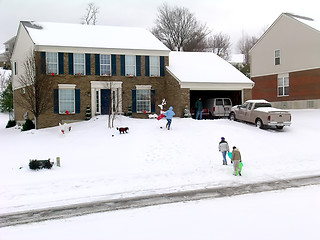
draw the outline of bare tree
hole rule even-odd
[[[201,45],[203,41],[209,33],[207,28],[205,24],[201,24],[196,18],[194,14],[190,12],[187,8],[181,7],[170,7],[166,4],[164,4],[158,8],[158,16],[156,20],[156,26],[150,31],[171,50],[179,50],[177,51],[185,50],[192,51],[199,48],[197,44]]]
[[[87,8],[86,9],[86,13],[84,17],[82,17],[82,24],[90,25],[96,25],[97,21],[97,15],[99,12],[99,7],[96,6],[95,3],[91,2],[92,3],[89,3]]]
[[[230,50],[231,47],[230,36],[221,32],[217,34],[215,34],[213,35],[208,38],[208,48],[213,50],[211,51],[213,52],[222,58],[226,60],[230,59],[229,58]]]
[[[53,92],[54,81],[51,76],[47,75],[38,65],[37,59],[35,53],[31,52],[32,53],[28,56],[26,58],[23,65],[24,69],[24,74],[20,75],[19,80],[19,84],[23,87],[23,91],[16,100],[19,105],[33,114],[35,119],[35,126],[38,130],[38,117],[52,106]]]
[[[245,64],[249,64],[249,51],[255,44],[258,40],[258,38],[254,36],[250,36],[246,34],[243,33],[242,37],[238,42],[238,46],[237,44],[238,49],[242,55],[243,54],[244,54],[245,60]]]

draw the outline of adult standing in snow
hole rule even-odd
[[[202,120],[202,112],[203,108],[202,99],[200,98],[195,102],[196,114],[196,119],[197,121],[199,117],[199,120]]]
[[[238,171],[239,175],[240,176],[241,176],[241,172],[239,166],[239,165],[241,161],[241,154],[239,150],[235,145],[233,148],[232,155],[232,156],[231,160],[233,161],[234,173],[233,173],[236,177]]]
[[[170,106],[169,110],[168,110],[164,113],[162,113],[166,116],[167,122],[166,126],[169,131],[170,129],[170,128],[173,116],[175,115],[175,111],[174,113],[173,108],[174,107]]]
[[[221,140],[219,144],[219,151],[222,152],[223,160],[223,165],[227,165],[226,155],[228,151],[229,152],[230,152],[228,142],[224,140],[226,139],[223,137],[221,137]]]

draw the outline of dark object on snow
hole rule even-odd
[[[15,126],[16,125],[16,121],[14,120],[9,120],[6,126],[6,128],[10,128]]]
[[[125,134],[123,133],[128,133],[129,128],[127,127],[121,127],[119,128],[116,129],[119,130],[120,135],[121,133]]]
[[[53,165],[53,163],[49,161],[51,160],[49,159],[47,160],[30,160],[29,164],[29,168],[33,170],[36,170],[44,168],[51,169]]]
[[[35,129],[35,126],[33,122],[31,121],[33,120],[27,119],[25,123],[23,125],[21,131],[27,131],[33,129]]]

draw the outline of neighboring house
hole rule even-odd
[[[12,52],[14,47],[15,41],[15,37],[13,37],[4,43],[5,49],[4,51],[0,51],[1,52],[0,57],[0,67],[2,67],[6,69],[11,69],[10,64],[10,60]]]
[[[262,36],[250,51],[251,63],[251,78],[255,83],[252,94],[254,99],[265,99],[273,103],[274,106],[282,108],[320,108],[320,22],[308,18],[286,13],[282,13]]]
[[[17,122],[24,122],[23,117],[27,110],[17,104],[17,100],[24,92],[25,87],[20,84],[19,77],[24,74],[23,64],[26,58],[33,51],[38,59],[36,63],[47,76],[55,80],[55,85],[52,91],[52,107],[38,118],[38,124],[40,128],[58,125],[60,123],[84,120],[87,106],[90,106],[92,116],[114,112],[127,115],[132,112],[133,117],[146,118],[148,113],[159,113],[158,105],[164,97],[168,106],[173,106],[177,116],[182,118],[185,105],[189,108],[196,96],[204,94],[206,98],[221,95],[229,95],[238,103],[251,97],[251,89],[254,83],[246,77],[244,86],[238,79],[245,77],[228,63],[214,54],[210,54],[211,58],[203,58],[210,55],[180,53],[172,52],[147,30],[139,28],[118,27],[36,22],[30,22],[22,21],[19,26],[15,46],[12,57],[15,118]],[[180,75],[181,71],[193,76],[193,79],[187,79],[184,75]],[[182,57],[184,65],[180,66]],[[229,76],[229,71],[235,74]],[[197,57],[202,55],[202,60]]]

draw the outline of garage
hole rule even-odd
[[[254,82],[252,81],[237,69],[229,63],[215,54],[206,52],[170,52],[170,63],[167,68],[169,72],[178,82],[181,89],[188,89],[189,91],[190,108],[192,113],[196,101],[201,97],[204,106],[206,109],[206,100],[212,98],[230,98],[233,106],[241,104],[252,97],[252,89],[254,86]],[[215,104],[224,107],[225,101],[220,99],[220,104]],[[227,110],[225,110],[223,115],[225,116]],[[215,113],[211,114],[215,117]]]
[[[194,107],[195,102],[201,97],[203,102],[205,103],[207,99],[212,98],[230,98],[232,102],[233,105],[238,105],[242,103],[242,91],[238,90],[221,91],[215,90],[190,90],[190,106],[193,107]]]

